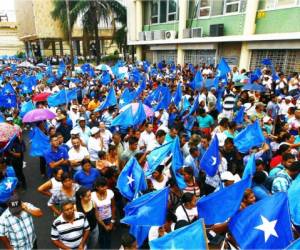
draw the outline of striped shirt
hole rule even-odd
[[[232,110],[233,110],[234,106],[235,106],[236,96],[231,92],[230,92],[224,96],[223,107],[223,109],[227,111]]]
[[[51,240],[58,240],[62,242],[63,244],[72,249],[77,249],[79,246],[81,242],[84,232],[85,231],[89,230],[89,224],[86,218],[83,213],[79,212],[75,212],[75,217],[73,223],[71,223],[65,220],[62,215],[55,219],[52,225],[51,232]]]

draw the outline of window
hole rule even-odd
[[[204,63],[208,65],[215,64],[216,54],[216,50],[187,50],[185,51],[184,62],[187,63],[191,63],[195,65],[200,65]]]
[[[266,58],[270,58],[272,62],[275,67],[279,67],[281,71],[282,71],[286,74],[289,74],[293,72],[299,72],[300,70],[300,50],[290,50],[286,49],[276,50],[269,50],[265,49],[267,50],[252,50],[251,54],[250,69],[253,70],[258,67],[264,67],[261,63],[262,59]]]
[[[265,10],[272,9],[281,8],[292,7],[300,4],[299,0],[265,0],[260,2],[260,6],[259,9],[267,9]]]
[[[154,0],[153,2],[152,0],[151,17],[151,22],[152,24],[159,23],[164,23],[177,20],[177,11],[178,7],[177,4],[177,0]]]
[[[210,16],[211,8],[211,0],[200,0],[199,11],[198,16],[201,17],[206,16]]]
[[[158,23],[158,1],[152,1],[151,12],[151,23],[153,24]]]
[[[232,13],[234,13],[239,12],[240,4],[240,0],[225,0],[225,14]]]
[[[169,0],[168,3],[168,21],[174,21],[176,20],[177,6],[177,0]]]

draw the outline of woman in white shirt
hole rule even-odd
[[[153,187],[155,190],[159,190],[163,189],[166,185],[167,182],[169,178],[164,174],[163,175],[164,165],[159,165],[152,174],[152,177],[150,179],[153,185]]]
[[[198,219],[198,213],[196,205],[196,197],[194,194],[190,193],[184,193],[181,199],[182,199],[182,204],[177,207],[175,214],[177,217],[177,221],[184,220],[189,222],[190,223]]]
[[[95,184],[95,192],[92,192],[91,197],[96,206],[97,211],[96,214],[97,219],[99,228],[99,241],[101,249],[110,249],[111,243],[111,235],[115,221],[116,216],[115,213],[115,206],[114,195],[113,191],[107,188],[107,180],[103,177],[101,177],[96,180]]]

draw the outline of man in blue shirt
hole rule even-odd
[[[51,149],[47,152],[46,152],[44,156],[46,161],[47,167],[47,173],[48,177],[52,177],[52,169],[57,168],[62,168],[64,172],[68,172],[69,170],[68,152],[67,151],[64,147],[60,146],[59,145],[59,141],[56,134],[50,137]]]

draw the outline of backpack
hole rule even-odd
[[[270,177],[270,176],[267,178],[265,184],[264,184],[265,186],[268,190],[270,193],[272,190],[272,186],[275,178],[280,177],[281,177],[287,180],[289,184],[291,183],[290,179],[288,179],[286,175],[279,172],[275,175]]]

